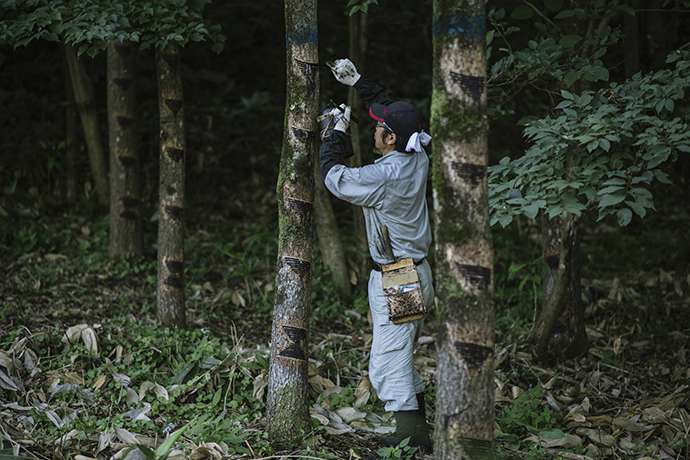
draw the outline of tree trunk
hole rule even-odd
[[[67,204],[74,204],[77,199],[79,185],[78,176],[78,153],[76,114],[75,108],[74,93],[72,87],[72,82],[69,73],[68,65],[65,58],[64,65],[64,73],[65,111],[65,197]]]
[[[544,282],[544,299],[533,328],[532,337],[535,344],[535,353],[540,360],[551,364],[558,359],[566,359],[581,355],[587,351],[588,342],[584,324],[584,314],[580,288],[579,245],[580,238],[577,218],[573,217],[564,219],[558,218],[549,220],[543,216],[542,221],[543,255],[548,267]]]
[[[488,123],[486,112],[485,0],[434,0],[433,53],[433,84],[431,128],[434,139],[433,180],[438,301],[444,310],[444,320],[437,338],[437,387],[435,445],[435,459],[494,459],[494,357],[493,252],[489,226],[487,180],[488,148]]]
[[[636,73],[640,71],[640,58],[639,25],[639,14],[637,11],[635,15],[624,14],[624,52],[625,72],[626,78],[629,78]],[[639,0],[633,0],[632,5],[631,5],[635,10],[639,9]]]
[[[159,96],[160,142],[159,162],[160,166],[158,238],[157,312],[159,321],[166,325],[184,326],[185,322],[184,263],[184,212],[186,143],[184,121],[184,102],[180,63],[180,51],[177,46],[171,45],[157,53],[157,67]]]
[[[315,151],[313,165],[315,185],[314,192],[314,223],[319,244],[320,253],[324,264],[328,269],[341,299],[347,301],[351,295],[351,289],[348,266],[346,262],[345,253],[336,219],[330,199],[322,180],[318,156],[318,152]]]
[[[111,258],[141,256],[143,249],[141,222],[141,199],[139,157],[136,124],[135,57],[133,47],[111,44],[107,48],[109,145],[110,155],[110,211],[109,234],[109,254]]]
[[[72,46],[65,46],[65,53],[75,100],[79,113],[84,133],[85,142],[87,147],[91,171],[99,204],[104,207],[108,205],[108,176],[105,156],[93,96],[93,89],[84,68]]]
[[[359,73],[364,73],[365,69],[367,37],[366,32],[368,15],[363,13],[357,13],[350,16],[348,20],[349,42],[349,56],[357,66]],[[369,252],[363,213],[360,207],[352,206],[355,237],[355,246],[357,251],[356,270],[358,282],[366,282],[369,269]],[[353,154],[350,164],[354,167],[361,167],[364,163],[363,153],[361,138],[361,130],[366,127],[352,122],[350,126]],[[351,108],[353,114],[361,114],[362,109],[361,102],[355,89],[350,87],[348,94],[348,104]],[[360,120],[369,118],[358,115]]]
[[[301,445],[310,426],[307,401],[308,327],[310,313],[311,279],[311,251],[313,181],[312,160],[316,152],[319,77],[318,72],[318,57],[317,0],[285,0],[286,60],[286,96],[283,141],[277,190],[279,222],[279,233],[275,303],[273,317],[271,353],[267,399],[267,425],[270,441],[276,447]]]

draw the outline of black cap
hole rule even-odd
[[[396,135],[397,139],[396,144],[396,149],[401,152],[404,152],[408,141],[412,134],[421,130],[422,128],[421,118],[415,106],[405,101],[397,101],[389,104],[372,103],[369,108],[369,116],[376,121],[385,123]]]

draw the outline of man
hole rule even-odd
[[[321,172],[326,186],[336,197],[361,207],[364,213],[369,251],[374,263],[369,279],[368,294],[373,324],[373,337],[369,366],[369,378],[379,398],[384,401],[387,412],[393,410],[397,425],[396,432],[384,441],[387,445],[396,445],[405,438],[410,437],[410,444],[430,450],[429,426],[425,421],[423,383],[413,364],[413,347],[422,319],[395,325],[391,320],[383,289],[381,267],[403,259],[412,259],[419,277],[423,301],[427,307],[431,306],[434,294],[430,267],[426,259],[431,241],[431,236],[426,199],[426,189],[429,159],[422,146],[430,141],[430,136],[422,131],[420,117],[414,106],[404,101],[396,101],[386,98],[382,86],[361,77],[353,63],[347,59],[336,60],[331,68],[336,79],[341,83],[355,88],[368,109],[369,116],[377,122],[374,133],[374,144],[381,157],[372,164],[357,168],[346,167],[345,158],[352,154],[348,132],[350,108],[343,105],[330,112],[337,122],[332,132],[324,137],[320,151]]]

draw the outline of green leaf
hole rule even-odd
[[[545,4],[546,8],[551,11],[559,11],[563,6],[563,0],[545,0],[544,4]]]
[[[598,195],[605,195],[612,194],[620,190],[624,190],[624,187],[620,185],[615,185],[611,186],[608,186],[598,191]]]
[[[573,100],[574,100],[574,95],[571,93],[565,90],[561,90],[561,95],[564,99]]]
[[[156,459],[160,460],[167,458],[174,445],[184,432],[196,419],[188,422],[188,423],[178,430],[174,432],[156,449],[155,453]]]
[[[559,43],[560,46],[566,48],[571,48],[580,41],[582,37],[578,35],[565,35],[560,38]]]
[[[567,87],[571,87],[575,82],[578,78],[578,74],[575,70],[571,70],[566,73],[566,74],[563,80]]]
[[[525,5],[520,5],[511,12],[511,18],[517,20],[524,20],[532,18],[534,15],[534,11],[529,7]]]
[[[630,222],[632,218],[632,213],[630,209],[626,208],[622,209],[621,209],[617,212],[617,216],[618,224],[621,226],[627,226]]]
[[[672,184],[672,180],[671,182],[669,175],[664,172],[660,170],[654,170],[654,175],[659,182],[666,184]]]
[[[609,151],[611,146],[609,141],[607,139],[603,138],[599,140],[598,145],[604,150],[608,152]]]
[[[626,200],[625,202],[640,218],[644,218],[646,215],[646,208],[641,204],[636,201]]]
[[[599,208],[602,209],[621,203],[625,199],[625,195],[604,195],[599,202]]]

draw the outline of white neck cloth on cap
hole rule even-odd
[[[407,152],[422,152],[422,145],[424,146],[428,145],[432,138],[429,134],[423,130],[419,132],[414,132],[410,137],[407,143],[405,150]]]

